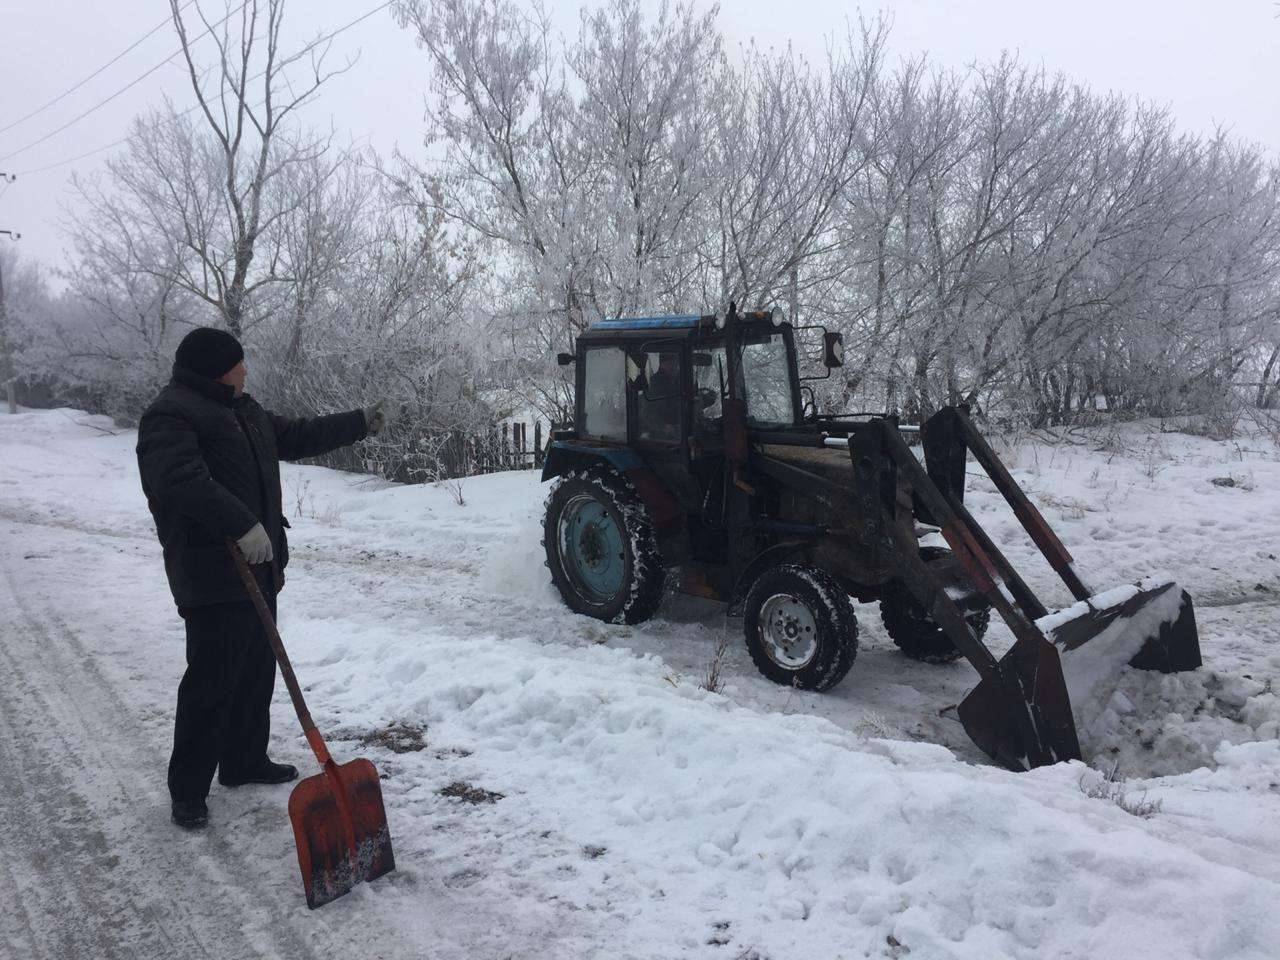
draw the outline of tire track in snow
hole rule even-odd
[[[0,666],[10,680],[0,704],[0,762],[8,789],[0,793],[0,817],[5,823],[5,894],[0,899],[18,906],[15,911],[0,911],[0,930],[23,957],[199,957],[314,956],[306,937],[292,922],[280,922],[299,908],[251,876],[250,851],[236,851],[218,834],[186,835],[168,823],[162,756],[137,738],[138,722],[75,634],[49,613],[37,614],[14,574],[11,555],[4,558],[0,605],[15,612],[0,648]]]
[[[138,946],[155,956],[198,956],[207,954],[185,924],[158,925],[147,920],[156,908],[118,854],[127,852],[132,840],[113,835],[112,822],[119,820],[118,772],[109,755],[102,757],[96,774],[86,769],[85,744],[104,741],[100,724],[86,724],[79,713],[89,707],[104,719],[115,712],[95,680],[67,664],[59,640],[31,619],[20,600],[11,570],[4,569],[3,600],[16,613],[0,656],[9,683],[0,703],[5,735],[0,736],[0,764],[10,773],[0,803],[6,829],[6,871],[16,912],[0,912],[19,955],[56,958],[77,956],[120,957],[135,955]],[[53,666],[59,681],[55,690],[43,682]],[[68,735],[73,727],[81,729],[80,744]],[[153,794],[143,806],[159,807]],[[22,929],[11,929],[16,918]]]
[[[123,531],[117,528],[86,522],[78,518],[71,518],[50,513],[40,514],[34,507],[20,508],[0,504],[0,520],[9,521],[16,524],[54,528],[116,539],[155,543],[154,530],[143,531]]]

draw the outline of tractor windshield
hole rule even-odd
[[[759,427],[773,427],[792,426],[795,421],[790,364],[785,339],[777,333],[770,335],[748,337],[744,343],[741,358],[741,366],[748,421],[751,425]]]

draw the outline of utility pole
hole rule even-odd
[[[0,379],[4,380],[7,396],[8,410],[11,415],[18,413],[16,397],[16,371],[14,371],[8,345],[7,332],[8,328],[6,303],[3,279],[3,261],[0,259]],[[8,235],[12,241],[20,240],[21,234],[11,230],[0,230],[0,235]],[[0,178],[6,175],[0,173]]]

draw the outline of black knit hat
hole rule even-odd
[[[238,340],[228,332],[210,327],[200,327],[189,332],[181,341],[175,354],[175,365],[206,378],[216,380],[230,371],[244,358],[244,351]]]

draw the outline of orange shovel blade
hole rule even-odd
[[[289,809],[308,906],[313,909],[344,895],[358,883],[372,880],[394,870],[395,864],[378,775],[372,763],[364,758],[339,765],[330,761],[322,773],[300,781],[290,796]]]

